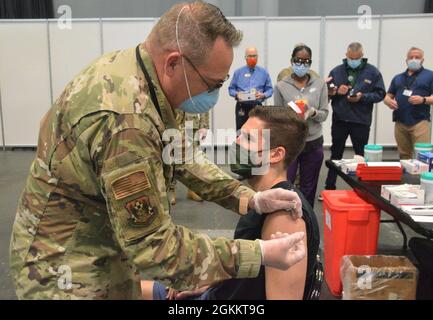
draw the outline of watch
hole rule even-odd
[[[423,104],[426,104],[426,97],[423,97]]]

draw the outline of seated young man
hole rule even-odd
[[[235,154],[236,162],[230,166],[232,171],[248,179],[249,184],[257,191],[262,191],[274,188],[282,188],[296,191],[302,200],[303,219],[294,220],[285,212],[277,212],[266,215],[260,215],[252,210],[240,218],[235,231],[234,239],[268,239],[281,236],[285,233],[304,232],[306,236],[305,243],[307,251],[306,257],[298,263],[287,270],[283,271],[272,268],[262,268],[257,278],[249,279],[230,279],[214,285],[210,288],[203,288],[195,291],[179,293],[156,282],[148,281],[142,281],[143,298],[148,299],[206,299],[231,300],[282,299],[286,300],[305,299],[313,284],[315,275],[315,268],[320,239],[318,224],[313,210],[300,191],[293,187],[287,179],[286,172],[288,166],[298,155],[304,147],[307,130],[306,123],[297,116],[289,107],[270,107],[258,106],[250,112],[248,121],[243,125],[240,135],[231,151]],[[262,133],[262,129],[269,129],[270,142],[267,148]],[[263,169],[265,163],[269,169],[263,174],[256,174],[260,165]],[[248,164],[241,160],[241,154],[247,154]],[[256,161],[262,158],[259,166]]]

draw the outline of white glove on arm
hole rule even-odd
[[[286,270],[300,261],[306,256],[305,246],[303,241],[305,233],[303,232],[298,232],[291,234],[284,233],[284,234],[278,232],[277,234],[271,236],[272,240],[259,240],[262,252],[262,265],[275,268],[282,270]]]
[[[281,188],[272,189],[256,193],[253,198],[254,209],[258,214],[274,212],[280,210],[286,210],[291,214],[294,219],[301,218],[302,216],[302,203],[297,193],[293,191],[286,190]]]

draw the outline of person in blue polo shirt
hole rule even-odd
[[[246,66],[239,68],[235,72],[229,87],[229,94],[236,99],[236,130],[239,130],[248,119],[249,111],[257,105],[261,105],[265,100],[272,96],[273,92],[273,88],[270,76],[267,70],[257,65],[258,59],[258,53],[255,47],[246,48],[245,54]]]
[[[342,159],[345,147],[346,139],[350,136],[355,154],[364,156],[364,147],[368,142],[374,104],[382,101],[386,94],[385,88],[382,75],[376,67],[368,63],[367,59],[363,57],[363,48],[361,44],[357,42],[353,42],[348,46],[346,57],[341,65],[334,68],[329,75],[329,85],[334,84],[335,86],[328,91],[331,101],[333,111],[331,133],[332,138],[331,155],[331,160],[338,160]],[[332,190],[336,189],[336,182],[337,176],[334,170],[329,170],[326,181],[325,189]]]
[[[433,103],[433,71],[423,68],[424,57],[424,53],[422,49],[413,47],[408,51],[406,62],[408,67],[406,71],[397,75],[393,78],[384,102],[393,112],[393,122],[395,122],[394,133],[398,148],[400,159],[411,159],[415,143],[426,143],[430,142],[430,123],[431,119],[430,112],[430,107]]]

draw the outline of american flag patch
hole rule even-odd
[[[144,171],[137,171],[121,177],[116,180],[112,182],[112,186],[114,194],[116,200],[119,200],[135,194],[139,192],[150,188],[150,184],[147,176]]]

